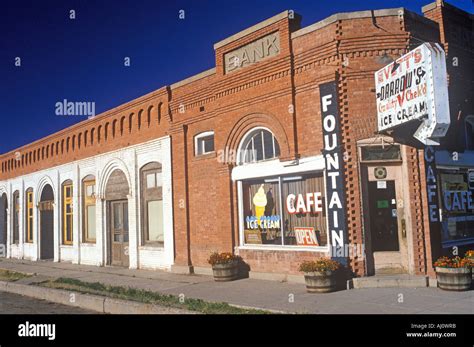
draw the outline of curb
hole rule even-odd
[[[168,307],[119,299],[105,297],[97,295],[87,294],[71,291],[22,284],[18,284],[13,282],[0,281],[0,291],[27,296],[69,306],[80,308],[106,314],[197,314],[196,312],[192,312],[184,309]]]

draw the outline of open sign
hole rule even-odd
[[[297,245],[308,246],[319,246],[319,245],[314,228],[310,227],[296,227],[294,228]]]

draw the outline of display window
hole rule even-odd
[[[440,206],[442,206],[442,216],[443,242],[461,241],[460,242],[474,239],[474,170],[463,170],[443,171],[439,170],[440,192]]]
[[[305,247],[327,246],[327,233],[325,213],[324,179],[322,173],[321,174],[281,176],[242,181],[243,244],[248,245],[271,245]]]

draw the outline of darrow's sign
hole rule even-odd
[[[225,67],[225,73],[236,71],[270,57],[275,56],[280,53],[280,43],[279,32],[275,32],[232,51],[227,53],[224,55]]]
[[[409,134],[426,145],[439,145],[437,139],[444,136],[449,128],[450,120],[447,83],[446,60],[445,54],[441,46],[436,43],[424,43],[375,73],[376,93],[378,121],[378,130],[382,131],[391,129],[405,124],[414,120],[420,120],[421,124],[414,134]]]

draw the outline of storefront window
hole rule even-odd
[[[471,243],[474,239],[474,171],[462,170],[444,171],[439,170],[440,186],[441,191],[440,198],[440,206],[442,206],[442,220],[443,242],[451,243],[456,241],[461,242],[466,241]]]
[[[260,179],[243,181],[243,206],[244,244],[276,245],[293,246],[327,246],[326,221],[325,217],[324,182],[322,174],[313,175],[282,176]]]

